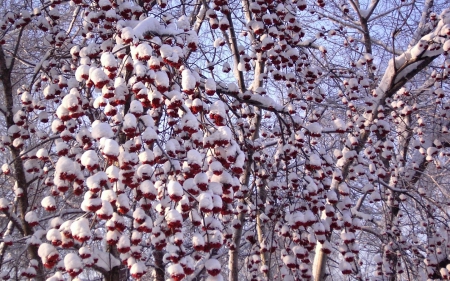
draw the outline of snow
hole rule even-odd
[[[218,195],[215,194],[212,196],[214,209],[219,210],[221,210],[223,206],[223,204],[222,197]]]
[[[67,271],[74,270],[79,270],[83,268],[82,262],[80,258],[77,254],[73,253],[69,253],[65,256],[64,261],[65,268]]]
[[[111,183],[112,182],[117,181],[117,180],[119,177],[120,170],[117,166],[111,165],[105,171],[107,176]],[[103,197],[103,193],[108,192],[112,192],[111,190],[107,190],[103,192],[102,195]],[[118,147],[117,150],[115,151],[118,151]]]
[[[143,112],[143,107],[141,102],[137,100],[133,100],[130,104],[130,112],[141,115]]]
[[[180,59],[184,58],[184,54],[183,49],[182,49],[178,46],[173,46],[172,49],[173,52],[171,57],[170,58],[171,61],[176,62]],[[199,74],[198,73],[194,71],[193,73],[196,78],[197,82],[199,79],[197,78],[199,78],[197,74]]]
[[[31,224],[38,221],[39,218],[38,217],[36,213],[37,212],[31,211],[30,211],[26,213],[25,217],[25,221],[29,223],[30,224]],[[5,200],[4,198],[1,199]],[[6,204],[8,205],[7,201]]]
[[[144,58],[147,60],[151,57],[153,50],[151,46],[147,43],[146,42],[139,44],[136,48],[135,52],[137,53],[139,58]]]
[[[212,197],[210,193],[204,192],[203,192],[198,196],[199,206],[200,210],[206,210],[204,211],[211,210],[212,210],[214,206],[213,205]]]
[[[138,208],[135,209],[133,213],[133,218],[138,221],[145,221],[145,219],[147,215],[146,215],[144,210],[143,209],[138,207]]]
[[[113,208],[110,202],[107,200],[102,199],[102,207],[96,212],[99,217],[104,218],[108,218],[112,217],[113,212],[114,212]],[[104,193],[104,191],[102,194],[102,198]]]
[[[63,277],[62,273],[58,271],[53,275],[47,279],[45,280],[48,281],[64,281],[65,279]],[[74,279],[73,279],[74,281],[76,280]]]
[[[107,123],[98,122],[94,122],[93,126],[92,127],[92,137],[98,140],[99,140],[104,137],[107,138],[112,138],[114,135],[113,130],[112,132],[111,126]]]
[[[92,253],[90,249],[88,247],[84,246],[80,248],[78,252],[79,252],[80,257],[84,258],[88,258],[91,257]]]
[[[137,170],[136,175],[137,173],[138,178],[150,178],[154,173],[154,169],[148,164],[143,164],[142,166],[141,164]]]
[[[56,208],[56,204],[55,199],[51,196],[46,196],[48,197],[44,197],[41,202],[41,206],[47,209],[50,208],[50,209],[55,208]]]
[[[315,123],[308,124],[306,127],[306,128],[311,134],[320,135],[322,132],[322,127],[319,123],[315,122]]]
[[[166,72],[162,71],[157,71],[155,74],[155,81],[157,85],[157,86],[161,86],[167,88],[169,87],[169,79]]]
[[[210,107],[210,114],[213,114],[222,116],[226,116],[225,108],[225,104],[222,101],[218,100],[217,99]]]
[[[156,193],[156,189],[152,182],[148,180],[144,180],[139,187],[143,194],[150,194],[156,197],[157,191]]]
[[[152,57],[148,60],[148,64],[147,62],[149,68],[154,69],[152,68],[156,69],[159,69],[161,65],[161,61],[159,57],[155,56],[150,56]]]
[[[100,142],[100,146],[102,149],[102,153],[105,155],[113,156],[117,157],[119,154],[119,147],[118,143],[114,140],[106,138],[101,138]]]
[[[199,126],[199,122],[195,116],[191,113],[187,113],[182,117],[181,124],[183,130],[188,130],[189,132],[193,132],[198,131]]]
[[[183,91],[190,91],[194,89],[196,84],[196,80],[195,77],[189,69],[186,69],[182,71],[182,87]]]
[[[189,30],[188,32],[187,30],[186,41],[190,48],[193,44],[195,49],[197,45],[198,47],[199,39],[197,33],[193,30]]]
[[[131,128],[135,128],[137,125],[137,121],[136,117],[132,114],[131,113],[127,113],[124,117],[124,118],[123,124],[124,130]]]
[[[124,234],[125,235],[121,235],[117,244],[118,249],[124,249],[128,248],[129,249],[131,245],[130,240],[128,236]]]
[[[214,79],[212,78],[207,78],[205,82],[205,88],[207,92],[210,91],[215,92],[216,90],[216,83]]]
[[[122,193],[117,196],[117,201],[116,205],[125,209],[130,209],[130,204],[129,199],[126,194]]]
[[[96,86],[99,85],[101,85],[100,89],[105,83],[105,81],[109,81],[109,79],[105,72],[100,68],[96,68],[89,72],[89,77]]]
[[[130,27],[124,27],[121,31],[121,37],[124,41],[127,44],[132,42],[135,37],[135,33],[133,29]]]
[[[105,252],[95,248],[93,250],[93,256],[95,256],[98,260],[96,264],[98,266],[106,270],[110,270],[112,268],[120,265],[120,261],[111,254]]]
[[[181,215],[177,210],[173,209],[166,213],[166,219],[168,223],[175,222],[182,222],[183,220]]]
[[[147,17],[147,18],[142,21],[141,21],[133,28],[134,34],[137,38],[142,39],[143,39],[143,37],[146,32],[159,33],[162,31],[163,26],[161,26],[158,19],[151,17]]]
[[[297,211],[295,212],[294,212],[288,216],[288,220],[287,221],[292,225],[297,225],[297,227],[305,224],[306,220],[303,213]]]
[[[105,238],[108,243],[110,243],[117,244],[117,243],[120,238],[120,232],[116,230],[109,230],[107,233]],[[114,222],[111,220],[110,220],[106,223],[110,223],[113,227],[111,228],[114,228]]]
[[[184,275],[184,271],[181,265],[179,264],[172,264],[167,268],[167,272],[172,276],[173,275]]]
[[[70,225],[70,229],[74,238],[77,237],[81,238],[81,240],[88,239],[91,237],[91,233],[88,219],[84,218],[80,218],[76,220]]]
[[[78,108],[79,103],[78,96],[71,92],[62,99],[62,103],[63,107],[64,107],[70,110],[72,108]]]
[[[189,18],[184,15],[183,15],[177,20],[177,24],[176,22],[178,28],[185,31],[189,30],[190,26]]]
[[[153,119],[150,114],[146,114],[142,116],[141,115],[140,119],[144,124],[147,128],[148,127],[154,128],[155,126],[155,124]]]
[[[145,142],[150,142],[154,141],[158,139],[158,136],[156,132],[153,128],[149,127],[148,126],[142,134],[142,140]]]
[[[47,258],[49,256],[54,256],[52,255],[58,256],[58,253],[55,247],[47,243],[43,243],[39,246],[38,251],[38,255],[43,259]]]
[[[205,240],[203,236],[199,233],[194,233],[192,237],[192,243],[194,246],[195,247],[201,246],[202,248],[205,244]]]
[[[148,216],[145,218],[145,222],[140,226],[146,226],[144,227],[150,231],[152,231],[153,223],[152,219],[150,219],[152,218]]]
[[[102,171],[100,171],[91,176],[86,179],[86,184],[89,189],[96,192],[100,191],[102,187],[100,186],[104,185],[108,180],[108,177],[106,173]]]
[[[360,12],[361,17],[366,18],[369,13],[370,10],[369,9],[367,10],[363,9],[359,9],[359,14]]]
[[[220,270],[222,266],[221,266],[220,262],[216,259],[215,259],[211,258],[213,259],[208,259],[205,263],[205,267],[208,271],[211,270]]]
[[[51,229],[47,231],[46,239],[51,242],[54,241],[60,241],[62,240],[62,236],[59,230],[55,229]]]
[[[0,210],[8,210],[9,208],[9,202],[8,200],[4,198],[0,198]],[[26,217],[25,218],[26,220]]]
[[[133,68],[134,66],[134,72],[136,75],[136,77],[144,77],[146,74],[148,70],[147,68],[142,62],[138,61],[139,62],[135,62]],[[131,78],[130,81],[132,81]],[[131,64],[131,59],[130,62]]]
[[[405,77],[407,74],[416,69],[416,67],[421,61],[406,65],[411,61],[417,58],[419,55],[423,57],[432,56],[436,56],[440,54],[444,51],[443,48],[439,48],[433,51],[425,50],[424,46],[428,46],[428,42],[436,40],[442,41],[446,39],[439,38],[439,34],[443,26],[450,21],[449,17],[450,11],[449,9],[445,9],[441,14],[439,23],[438,24],[434,31],[424,36],[412,47],[402,54],[390,60],[384,75],[375,91],[378,100],[384,97],[393,78],[395,77],[394,83]],[[394,74],[397,69],[404,66],[406,66],[400,73]]]
[[[346,123],[341,119],[335,119],[333,122],[334,126],[336,130],[340,130],[345,131],[346,129]]]
[[[443,48],[444,52],[449,52],[450,50],[450,40],[448,40],[443,44]]]
[[[63,225],[62,223],[59,229],[64,236],[68,236],[71,235],[70,228],[70,227],[73,222],[73,220],[68,220],[64,222],[63,221]]]
[[[171,196],[182,197],[184,193],[181,184],[177,181],[172,180],[168,182],[167,189],[170,197]]]
[[[137,276],[137,275],[145,273],[146,269],[147,268],[143,262],[139,261],[135,263],[131,266],[130,273],[133,276]]]
[[[344,260],[342,260],[339,264],[339,268],[343,274],[350,274],[352,270],[351,264],[347,262]]]
[[[216,275],[214,276],[210,275],[204,280],[207,281],[222,281],[224,280],[222,275]]]
[[[164,58],[168,58],[172,56],[173,52],[172,46],[165,44],[163,44],[160,48],[161,57],[164,59]]]
[[[282,257],[283,263],[286,265],[294,265],[296,264],[295,257],[290,255],[285,255],[287,256]]]
[[[94,166],[98,165],[99,161],[99,159],[95,151],[93,150],[89,150],[85,152],[84,152],[80,160],[82,165],[86,167],[89,166]]]
[[[89,73],[90,67],[89,65],[80,65],[77,69],[75,73],[75,77],[78,82],[82,82],[89,77]]]
[[[173,152],[175,154],[177,150],[178,151],[180,150],[180,146],[178,141],[174,139],[169,139],[166,143],[165,147],[167,152]]]
[[[311,165],[318,167],[320,167],[322,163],[321,162],[320,156],[316,154],[313,154],[309,155],[309,160]]]
[[[196,150],[192,149],[187,152],[187,159],[190,164],[196,164],[201,166],[204,158],[204,155],[203,155],[199,152]]]
[[[218,161],[213,161],[213,162],[209,164],[209,170],[213,171],[214,172],[218,172],[222,173],[223,169],[223,168],[222,164]]]
[[[67,121],[68,119],[69,113],[70,113],[68,109],[61,104],[57,109],[56,114],[60,120]]]

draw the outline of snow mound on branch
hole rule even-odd
[[[130,274],[134,277],[140,278],[138,277],[141,276],[146,272],[146,267],[144,263],[140,261],[133,264],[130,270]]]
[[[168,184],[167,189],[170,196],[176,196],[181,197],[183,194],[183,190],[181,185],[178,181],[170,180]]]
[[[114,135],[110,125],[106,123],[102,123],[98,122],[100,123],[93,124],[92,133],[92,137],[96,139],[100,139],[103,137],[108,138],[112,138]]]
[[[196,84],[196,80],[195,77],[189,69],[185,69],[182,73],[182,87],[184,91],[189,91],[194,89]]]
[[[190,164],[196,164],[200,166],[204,157],[201,153],[196,150],[192,149],[187,152],[187,159]]]
[[[73,253],[70,253],[65,256],[64,261],[65,268],[67,271],[72,270],[78,270],[82,268],[83,266],[82,262],[80,258],[77,254]]]
[[[441,45],[445,45],[445,37],[440,36],[441,31],[446,24],[450,24],[450,8],[443,10],[440,16],[440,21],[434,31],[422,37],[416,44],[400,55],[390,60],[384,75],[375,91],[377,99],[381,99],[388,90],[393,78],[397,82],[415,70],[422,60],[417,58],[438,56],[444,51]],[[403,68],[400,73],[396,73],[399,68]],[[375,110],[378,106],[378,102],[374,104]],[[435,47],[431,49],[430,46],[437,45],[437,48]],[[431,42],[437,42],[435,43],[429,43]]]
[[[83,153],[80,160],[81,160],[81,164],[84,166],[93,166],[98,165],[99,161],[99,159],[96,153],[92,150],[88,150]]]
[[[52,196],[48,196],[44,198],[43,198],[41,202],[42,207],[47,208],[45,209],[49,208],[51,209],[55,207],[56,207],[56,203],[54,198]]]
[[[58,253],[55,247],[47,243],[42,243],[38,249],[38,253],[39,257],[44,258],[50,255],[58,255]]]
[[[89,221],[85,218],[80,218],[72,223],[70,227],[71,232],[74,237],[87,238],[91,236],[90,228],[89,225]]]
[[[144,20],[140,22],[133,28],[135,36],[140,39],[142,39],[145,33],[149,32],[154,33],[158,33],[158,34],[165,30],[164,29],[164,28],[160,23],[158,19],[151,17],[149,17]]]
[[[213,270],[219,270],[220,272],[221,266],[220,262],[216,259],[210,259],[205,262],[205,267],[208,271]]]
[[[100,267],[106,270],[110,270],[112,268],[120,265],[120,261],[112,255],[103,251],[94,248],[93,251],[93,256],[97,257],[98,259],[96,266]]]
[[[250,98],[250,100],[255,102],[258,104],[260,104],[265,107],[275,109],[273,110],[281,111],[283,107],[268,96],[256,95],[251,95]]]
[[[103,154],[107,155],[111,155],[118,156],[119,154],[119,147],[118,143],[114,140],[106,138],[102,138],[100,141],[100,147],[102,150]]]
[[[8,200],[4,198],[0,198],[0,209],[3,210],[7,210],[9,207],[9,202]]]
[[[69,158],[64,156],[60,158],[59,158],[56,164],[55,173],[55,174],[66,173],[70,171],[74,172],[76,167],[75,163]]]

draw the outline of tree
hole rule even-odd
[[[446,1],[321,1],[244,1],[91,0],[13,1],[2,2],[0,29],[1,127],[2,168],[0,206],[1,215],[0,274],[3,279],[63,280],[67,278],[118,280],[299,280],[418,280],[450,278],[448,209],[450,189],[447,173],[450,153],[449,122],[450,11]]]

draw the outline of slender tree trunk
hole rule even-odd
[[[238,276],[239,270],[239,262],[240,242],[242,235],[242,226],[240,228],[236,229],[236,230],[233,236],[233,243],[235,247],[233,250],[229,249],[229,275],[228,280],[231,281],[237,281],[239,280]],[[245,216],[242,212],[238,216],[238,220],[240,221],[242,225],[245,223]]]
[[[117,266],[108,271],[104,273],[103,272],[103,277],[104,281],[112,281],[127,280],[127,276],[125,268],[124,268],[121,266]]]
[[[165,281],[165,271],[163,262],[163,258],[164,254],[163,251],[155,250],[154,252],[153,250],[153,255],[155,262],[155,272],[156,272],[154,281]]]
[[[260,244],[264,242],[265,237],[266,233],[266,228],[261,220],[260,216],[262,212],[258,210],[257,217],[256,217],[258,241]],[[267,266],[269,270],[265,274],[266,280],[271,280],[270,263],[270,261],[268,257],[268,252],[262,252],[262,250],[260,256],[262,264]],[[264,186],[258,188],[258,195],[259,199],[263,202],[265,202],[266,198],[266,191]]]
[[[22,196],[18,197],[18,213],[21,221],[22,231],[24,236],[29,236],[34,233],[32,229],[25,220],[25,216],[28,210],[28,187],[22,160],[20,157],[20,150],[15,147],[11,144],[9,148],[11,152],[12,159],[14,160],[13,165],[14,169],[13,173],[16,181],[17,187],[22,189]],[[11,75],[13,66],[12,63],[8,67],[6,57],[2,47],[0,45],[0,75],[3,88],[4,100],[2,103],[6,105],[5,111],[6,126],[8,128],[15,124],[13,118],[14,113],[13,110],[14,105],[13,94],[13,87],[11,79]],[[34,279],[41,281],[45,280],[44,272],[42,263],[37,253],[37,247],[35,246],[29,245],[27,249],[29,259],[34,259],[38,261],[37,275]]]
[[[233,240],[232,241],[235,247],[235,249],[229,251],[229,281],[239,281],[238,275],[239,271],[239,261],[240,243],[242,236],[242,232],[245,222],[245,215],[242,211],[238,216],[238,220],[241,222],[241,226],[235,232],[233,236]],[[247,164],[245,172],[244,184],[247,186],[249,185],[253,162],[252,159],[253,151],[249,150],[247,157]],[[250,139],[253,141],[259,137],[259,131],[261,123],[261,116],[260,111],[256,118],[257,118],[255,125],[256,130]]]

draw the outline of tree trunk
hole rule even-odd
[[[163,258],[164,254],[163,251],[156,250],[152,252],[154,253],[153,254],[155,265],[155,272],[156,272],[154,281],[165,281],[165,271],[163,262]]]
[[[17,188],[22,188],[22,196],[17,198],[18,204],[18,214],[21,221],[23,236],[29,236],[34,233],[32,229],[25,220],[25,216],[28,210],[29,205],[28,200],[28,187],[22,160],[20,157],[20,150],[15,147],[11,144],[9,147],[13,162],[14,171],[13,171],[17,186]],[[0,75],[3,88],[4,98],[4,104],[6,104],[6,109],[5,116],[7,129],[8,128],[15,124],[13,118],[14,113],[13,110],[14,105],[13,94],[13,85],[11,80],[11,76],[13,65],[8,66],[6,57],[2,47],[0,45]],[[29,245],[27,249],[29,259],[34,259],[38,261],[38,267],[36,270],[37,275],[34,279],[41,281],[45,280],[45,277],[42,262],[37,253],[37,247]],[[20,35],[18,40],[20,42]]]
[[[103,276],[104,281],[118,281],[127,280],[127,269],[122,266],[117,266],[108,271],[107,271],[104,273],[103,274],[104,278]]]

